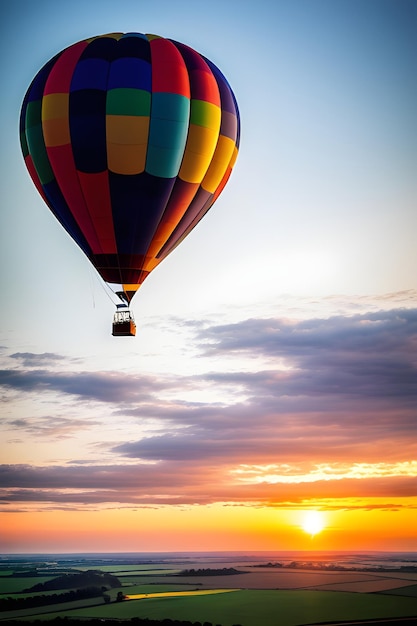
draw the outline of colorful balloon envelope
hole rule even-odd
[[[154,35],[116,33],[96,37],[78,42],[59,53],[40,70],[27,91],[22,107],[20,125],[21,145],[27,168],[37,189],[58,220],[87,256],[104,280],[128,303],[149,274],[188,234],[211,207],[225,186],[237,157],[240,132],[239,113],[235,97],[225,77],[213,63],[186,45]]]

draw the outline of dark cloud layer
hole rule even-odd
[[[5,421],[5,428],[8,428],[16,433],[26,433],[33,437],[41,439],[43,438],[54,439],[63,439],[76,436],[83,430],[98,429],[101,423],[99,420],[74,418],[63,418],[55,416],[45,416],[37,418],[21,418]]]
[[[48,370],[24,370],[14,369],[12,370],[0,370],[0,385],[20,392],[51,391],[74,396],[82,399],[86,399],[117,404],[121,402],[142,401],[152,398],[152,394],[167,387],[167,383],[148,376],[129,376],[116,372],[81,372],[59,373]]]
[[[416,495],[417,477],[370,478],[366,480],[346,478],[335,481],[320,480],[309,482],[271,484],[266,482],[254,484],[240,484],[232,477],[224,476],[215,468],[202,468],[200,464],[186,462],[180,466],[168,463],[155,466],[140,465],[90,466],[87,472],[84,466],[55,466],[51,467],[13,466],[0,466],[0,501],[4,506],[11,503],[58,503],[62,505],[75,503],[95,506],[104,503],[115,503],[132,506],[136,505],[175,504],[181,505],[216,503],[249,503],[269,506],[300,505],[308,499],[333,499],[342,501],[347,498],[386,498],[386,503],[377,502],[366,504],[352,503],[353,508],[361,506],[392,508],[397,497],[407,498]],[[328,507],[335,505],[329,502]]]
[[[313,359],[317,349],[323,354],[331,353],[335,358],[358,351],[362,354],[369,353],[383,355],[388,351],[393,355],[405,354],[410,348],[410,337],[416,342],[417,330],[417,308],[374,312],[349,316],[336,316],[324,319],[314,319],[298,321],[275,318],[265,319],[252,319],[234,324],[212,326],[200,332],[200,339],[211,342],[207,349],[217,351],[249,351],[262,352],[266,355]]]
[[[215,326],[206,329],[199,335],[207,354],[223,352],[232,355],[263,355],[272,360],[282,358],[290,366],[299,370],[275,381],[285,386],[289,392],[307,393],[312,395],[335,394],[369,397],[391,396],[417,398],[417,310],[384,311],[347,317],[340,316],[327,319],[310,320],[297,322],[274,319],[254,319],[235,324]]]
[[[68,360],[65,357],[54,353],[42,353],[18,352],[10,355],[10,357],[19,361],[24,365],[30,367],[35,367],[51,365],[59,361],[64,362]]]

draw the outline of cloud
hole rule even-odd
[[[281,413],[260,399],[257,405],[245,405],[217,409],[211,420],[204,416],[199,422],[194,412],[193,423],[184,429],[168,432],[118,445],[112,450],[119,455],[148,460],[165,460],[199,458],[201,463],[226,460],[227,464],[292,462],[307,458],[312,462],[344,460],[354,458],[356,462],[376,462],[383,453],[385,461],[397,461],[417,458],[417,443],[415,437],[415,419],[411,413],[366,411],[352,415],[347,411]]]
[[[170,385],[165,380],[145,375],[127,375],[117,372],[55,372],[48,370],[23,370],[14,369],[10,370],[0,370],[0,386],[21,392],[52,391],[70,395],[82,399],[86,399],[117,404],[122,402],[145,401],[152,397],[152,394],[165,388]]]
[[[43,416],[45,417],[11,419],[5,422],[5,430],[9,428],[14,431],[25,432],[33,437],[58,440],[77,436],[81,430],[98,428],[101,422],[99,420],[75,418],[65,418],[53,416]]]
[[[410,356],[417,340],[417,309],[400,309],[402,310],[381,311],[349,316],[336,316],[325,319],[315,319],[296,321],[276,318],[268,319],[251,319],[233,324],[211,326],[200,331],[201,347],[208,353],[216,352],[262,354],[269,357],[283,357],[297,364],[316,362],[332,362],[349,364],[351,359],[369,357],[389,357],[401,361]]]
[[[126,443],[114,447],[114,451],[131,458],[139,458],[143,460],[199,460],[206,460],[219,458],[221,461],[227,457],[227,450],[230,445],[230,441],[219,438],[213,440],[213,435],[210,439],[200,437],[198,433],[194,432],[183,432],[179,434],[170,433],[146,438],[139,441]]]
[[[250,319],[233,324],[196,327],[196,336],[202,354],[210,357],[224,355],[247,359],[244,370],[226,368],[220,364],[220,369],[193,376],[132,374],[116,372],[58,372],[48,369],[4,369],[0,371],[0,385],[25,392],[43,389],[114,404],[141,405],[154,402],[161,393],[200,388],[204,385],[223,386],[235,391],[239,389],[251,397],[268,397],[285,402],[291,399],[309,398],[316,407],[327,400],[365,399],[400,401],[401,406],[410,406],[417,399],[417,309],[382,311],[345,317],[335,316],[328,319],[301,320],[297,322],[279,319]],[[16,353],[12,357],[22,359],[24,364],[63,359],[57,355],[46,354]],[[265,368],[259,368],[260,356],[264,359]]]
[[[42,353],[18,352],[10,355],[10,359],[11,358],[18,360],[24,365],[30,367],[35,367],[44,366],[50,364],[54,364],[61,361],[65,361],[69,360],[65,357],[54,353]]]
[[[308,484],[308,491],[304,480],[297,483],[278,483],[240,484],[233,475],[220,472],[215,466],[208,468],[192,462],[179,465],[167,463],[156,465],[91,465],[87,470],[82,466],[66,466],[34,467],[26,465],[0,466],[0,481],[3,487],[0,491],[1,508],[6,511],[13,502],[30,507],[33,503],[66,506],[83,505],[91,507],[119,504],[130,507],[140,506],[210,504],[215,503],[280,507],[285,506],[306,506],[306,500],[328,501],[326,507],[338,507],[338,501],[343,508],[408,506],[412,508],[417,506],[413,498],[416,492],[417,478],[408,476],[395,476],[365,480],[345,478],[335,481],[318,480]],[[410,503],[400,502],[400,498],[410,498]],[[366,505],[360,502],[361,497],[368,500]],[[387,501],[380,503],[379,498],[383,498]],[[348,502],[351,497],[354,501]]]
[[[308,320],[251,319],[232,324],[200,324],[191,326],[201,355],[197,374],[164,374],[74,371],[54,371],[55,363],[62,367],[62,360],[16,352],[20,366],[0,371],[0,385],[32,400],[51,392],[56,406],[69,400],[77,401],[77,420],[53,420],[48,402],[48,416],[9,416],[4,425],[48,438],[74,436],[92,426],[97,430],[94,452],[109,460],[108,467],[91,460],[92,443],[76,452],[86,462],[54,467],[3,466],[0,482],[7,490],[3,497],[15,499],[26,490],[40,490],[38,496],[65,501],[65,489],[71,490],[71,499],[85,498],[87,502],[162,503],[204,503],[218,501],[278,503],[286,501],[299,502],[304,497],[349,497],[414,495],[416,468],[398,473],[398,468],[417,458],[416,422],[417,414],[417,310],[403,309]],[[106,417],[99,418],[89,406],[92,422],[82,415],[87,400],[107,405]],[[358,467],[369,468],[360,476],[354,474]],[[48,368],[31,368],[42,360]]]

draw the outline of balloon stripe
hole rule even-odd
[[[150,174],[163,178],[177,177],[183,155],[187,137],[189,121],[190,101],[185,96],[171,93],[152,93],[152,99],[149,138],[146,166],[146,171]]]
[[[32,118],[30,125],[28,124],[26,131],[26,138],[28,147],[30,154],[35,155],[33,161],[42,186],[54,179],[54,173],[53,173],[45,146],[41,121],[39,115],[39,122],[36,124],[33,123],[33,110],[36,106],[36,111],[40,111],[39,103],[29,103],[27,110],[28,117]]]
[[[87,41],[82,41],[70,47],[63,51],[54,64],[51,69],[43,92],[43,96],[53,93],[69,93],[70,89],[70,85],[75,65],[78,61],[82,53],[88,45]]]
[[[171,40],[175,45],[181,54],[185,62],[189,76],[191,91],[191,98],[208,102],[220,107],[220,96],[217,82],[210,68],[203,57],[190,47],[176,41]]]
[[[72,151],[70,145],[48,147],[48,154],[50,159],[53,164],[55,177],[58,185],[61,190],[67,204],[70,208],[73,215],[80,229],[83,233],[90,247],[94,253],[101,253],[102,249],[96,233],[96,230],[86,206],[85,200],[78,175],[74,167],[74,163]]]
[[[205,205],[211,200],[212,194],[200,187],[182,218],[169,238],[158,253],[157,257],[161,261],[184,239],[186,230]]]
[[[237,144],[238,130],[238,119],[236,115],[232,113],[226,111],[222,111],[221,122],[220,134],[231,139]]]
[[[106,92],[98,90],[83,90],[70,93],[70,122],[71,142],[75,165],[76,169],[85,172],[97,173],[107,169],[106,146],[106,123],[105,119],[106,103]]]
[[[123,57],[115,59],[111,64],[110,71],[108,78],[107,89],[110,90],[122,88],[130,88],[143,90],[147,92],[151,92],[152,86],[152,75],[149,52],[144,51],[143,45],[136,50],[129,50],[131,55],[134,51],[137,54],[143,54],[146,58],[139,58]],[[121,41],[118,46],[118,53],[123,51]]]
[[[168,40],[158,38],[150,41],[152,69],[152,93],[171,93],[181,95],[189,99],[190,97],[190,88],[187,68],[181,55],[173,43]]]
[[[45,145],[49,146],[70,144],[71,140],[70,136],[69,119],[69,94],[47,94],[42,100],[42,109],[41,113],[43,130]]]
[[[33,182],[38,191],[43,199],[49,206],[49,202],[42,185],[38,176],[31,156],[27,155],[25,158],[25,164],[27,168]]]
[[[119,253],[145,255],[164,210],[171,193],[175,179],[162,179],[151,175],[145,172],[137,175],[127,176],[109,172],[111,201],[113,210],[115,234]],[[133,282],[129,280],[120,282]]]
[[[71,212],[79,230],[83,233],[90,249],[96,253],[102,252],[102,248],[99,241],[85,201],[74,160],[72,143],[68,141],[68,144],[47,146],[47,154],[58,186],[67,206]],[[70,91],[72,77],[76,66],[81,56],[88,46],[88,42],[84,41],[68,48],[59,56],[51,69],[45,84],[44,96],[56,96],[56,94],[69,94],[68,122],[71,129],[71,121],[72,95]],[[59,216],[62,210],[62,203],[57,202]],[[61,221],[65,219],[64,214]]]
[[[220,129],[221,117],[221,111],[220,107],[204,101],[192,98],[190,123],[213,129],[218,134]]]
[[[192,183],[200,183],[205,175],[212,159],[216,145],[218,136],[218,131],[193,124],[191,124],[189,130],[187,143],[179,175],[179,179]]]
[[[42,126],[44,142],[46,146],[50,146],[69,145],[71,140],[70,137],[70,131],[68,119],[51,119],[49,120],[44,120]]]
[[[110,200],[109,181],[109,176],[107,171],[98,173],[88,174],[79,171],[78,174],[84,197],[88,206],[90,215],[95,227],[97,237],[100,242],[100,247],[104,253],[117,253],[117,247],[114,232],[113,221],[108,219],[112,209]]]
[[[146,159],[149,128],[149,117],[125,116],[110,116],[108,115],[106,119],[107,139],[107,151],[108,167],[110,171],[121,174],[137,174],[144,171]]]
[[[26,156],[25,161],[30,175],[37,189],[48,206],[66,230],[88,257],[92,251],[85,238],[78,226],[58,186],[52,171],[42,135],[38,136],[39,142],[38,146],[31,145],[33,151],[30,155],[26,135],[31,124],[36,126],[39,132],[41,124],[42,98],[46,81],[51,69],[56,61],[61,56],[61,52],[45,65],[35,78],[26,95],[23,103],[20,121],[22,149]],[[48,167],[48,175],[42,186],[37,169],[38,166],[40,173],[43,167]],[[69,97],[64,93],[65,98]]]
[[[150,116],[151,108],[151,94],[147,91],[142,89],[122,88],[115,89],[112,89],[107,92],[106,105],[106,111],[107,115]]]
[[[227,111],[236,115],[238,115],[237,105],[235,100],[234,95],[226,79],[218,67],[209,60],[204,57],[214,76],[217,82],[220,91],[221,103],[222,111]]]
[[[178,178],[176,181],[168,203],[151,243],[148,252],[148,256],[152,258],[152,261],[148,261],[147,269],[151,267],[153,268],[160,262],[156,260],[160,250],[171,235],[187,210],[195,195],[200,185],[185,182]]]
[[[214,154],[206,175],[202,182],[202,187],[211,193],[215,192],[222,179],[225,172],[231,160],[235,147],[234,141],[227,137],[220,135]]]
[[[88,90],[95,89],[105,91],[107,90],[107,86],[109,69],[109,63],[107,60],[98,58],[88,58],[78,62],[75,67],[71,82],[71,92],[82,90]]]
[[[92,253],[91,248],[79,226],[70,210],[66,201],[55,179],[44,186],[43,190],[47,199],[47,203],[54,215],[69,234],[86,255],[90,258]]]

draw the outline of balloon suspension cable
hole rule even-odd
[[[97,276],[100,285],[104,292],[112,303],[114,305],[118,308],[121,306],[129,307],[129,303],[124,292],[119,290],[120,291],[113,291],[109,285],[99,276]],[[120,300],[125,304],[120,305]],[[118,300],[115,300],[115,296],[117,296]]]
[[[89,270],[90,286],[92,301],[92,305],[94,310],[96,307],[95,297],[94,288],[94,282],[93,269],[90,264],[89,266]]]

